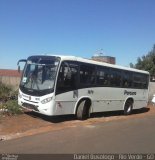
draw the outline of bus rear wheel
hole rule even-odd
[[[76,114],[77,118],[77,119],[81,120],[85,120],[89,118],[90,116],[90,108],[91,102],[88,100],[83,100],[79,103]]]
[[[130,115],[132,111],[133,107],[133,100],[132,99],[128,99],[125,104],[124,111],[124,115]]]

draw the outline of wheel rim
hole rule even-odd
[[[131,111],[132,106],[130,104],[127,109],[127,113],[130,113]]]

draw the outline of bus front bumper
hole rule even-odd
[[[38,98],[31,96],[31,101],[27,98],[25,97],[30,97],[30,96],[20,93],[19,92],[18,99],[18,105],[22,107],[23,109],[24,107],[24,110],[37,112],[45,115],[49,115],[49,116],[53,115],[53,107],[51,107],[55,104],[53,104],[54,102],[51,97],[51,100],[50,101],[43,104],[42,103],[43,100],[46,99],[47,96],[45,97]],[[52,94],[48,95],[48,96],[52,97],[53,95],[54,94]]]

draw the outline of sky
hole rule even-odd
[[[125,66],[129,66],[130,62],[136,63],[137,58],[147,54],[152,48],[155,43],[155,0],[0,0],[0,69],[17,69],[17,61],[20,59],[25,59],[32,55],[47,54],[51,54],[72,55],[85,58],[91,58],[92,56],[101,52],[106,56],[111,56],[116,57],[116,64]]]

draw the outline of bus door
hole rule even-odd
[[[56,114],[73,114],[74,112],[74,107],[76,102],[78,98],[78,63],[75,61],[63,61],[60,67],[60,69],[58,75],[56,90],[55,103],[56,101]]]

